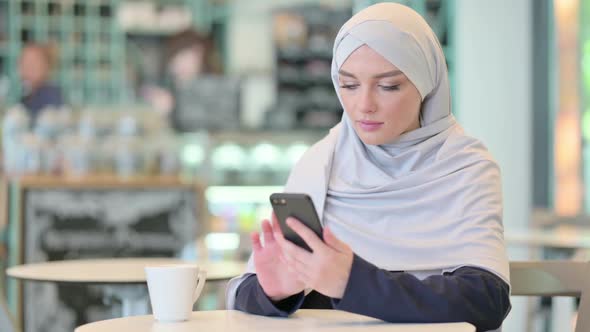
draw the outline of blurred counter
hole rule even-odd
[[[66,177],[51,175],[26,175],[3,180],[4,184],[10,183],[18,185],[20,189],[65,188],[140,188],[145,187],[162,188],[171,187],[175,188],[179,187],[192,188],[199,185],[193,181],[184,180],[180,177],[176,176],[157,175],[149,176],[138,175],[126,178],[122,178],[115,175],[100,174],[90,175],[80,177]]]

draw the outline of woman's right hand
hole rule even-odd
[[[257,277],[260,284],[265,293],[272,301],[276,302],[298,293],[304,290],[305,286],[296,276],[287,265],[282,257],[282,251],[278,241],[285,240],[277,221],[275,214],[273,212],[272,219],[272,224],[267,220],[263,220],[262,225],[262,231],[264,238],[264,245],[262,245],[260,238],[260,234],[257,232],[252,233],[251,238],[254,256],[254,261]]]

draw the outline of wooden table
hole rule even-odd
[[[558,226],[553,229],[527,229],[525,230],[505,232],[504,236],[505,240],[508,245],[520,245],[529,247],[548,248],[575,249],[590,249],[590,230],[587,228],[567,226]]]
[[[451,332],[474,332],[476,327],[467,323],[408,324],[392,324],[368,317],[335,310],[308,310],[302,309],[287,318],[266,317],[248,314],[239,311],[227,310],[193,312],[190,320],[178,323],[158,323],[151,315],[143,316],[135,316],[95,322],[78,327],[74,332],[193,332],[197,331],[250,332],[273,332],[277,331],[289,332],[330,331],[346,332],[351,331],[376,332],[380,331],[397,332],[420,332],[424,331]]]
[[[207,281],[225,281],[241,274],[245,269],[247,263],[234,261],[206,262],[201,263],[181,260],[173,258],[111,258],[109,259],[98,259],[55,261],[15,266],[6,270],[9,277],[25,280],[43,282],[70,283],[121,285],[146,284],[146,279],[144,268],[151,265],[186,263],[199,265],[207,271]],[[119,287],[113,294],[122,301],[122,316],[128,316],[148,313],[147,300],[143,297],[138,297],[136,289]]]
[[[145,266],[152,265],[186,263],[199,265],[207,271],[207,281],[219,281],[228,280],[243,273],[246,263],[234,261],[210,262],[199,263],[171,258],[110,258],[108,259],[97,259],[54,261],[40,263],[19,265],[7,269],[7,276],[19,279],[37,281],[103,284],[141,284],[147,282],[144,270]]]

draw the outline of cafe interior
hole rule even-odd
[[[154,307],[146,283],[146,266],[192,263],[208,273],[189,322],[203,312],[227,313],[226,288],[229,280],[244,273],[252,250],[251,236],[273,212],[268,196],[282,191],[291,171],[303,154],[341,121],[343,112],[330,75],[334,40],[341,26],[353,15],[380,0],[0,0],[0,331],[18,332],[68,331],[109,320],[148,317],[106,331],[186,331],[152,324]],[[504,239],[511,268],[511,310],[502,325],[502,331],[590,331],[590,262],[590,182],[590,0],[396,0],[421,14],[439,39],[446,58],[451,94],[452,113],[467,133],[483,141],[501,168]],[[261,331],[281,328],[275,321],[251,321]],[[293,331],[323,330],[316,316],[310,325],[293,326]],[[239,329],[228,323],[218,331]]]

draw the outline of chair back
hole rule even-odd
[[[578,310],[578,315],[575,332],[590,332],[590,263],[579,261],[564,261],[532,261],[510,262],[511,295],[516,296],[545,296],[549,297],[558,296],[563,296],[580,297],[580,302]]]

